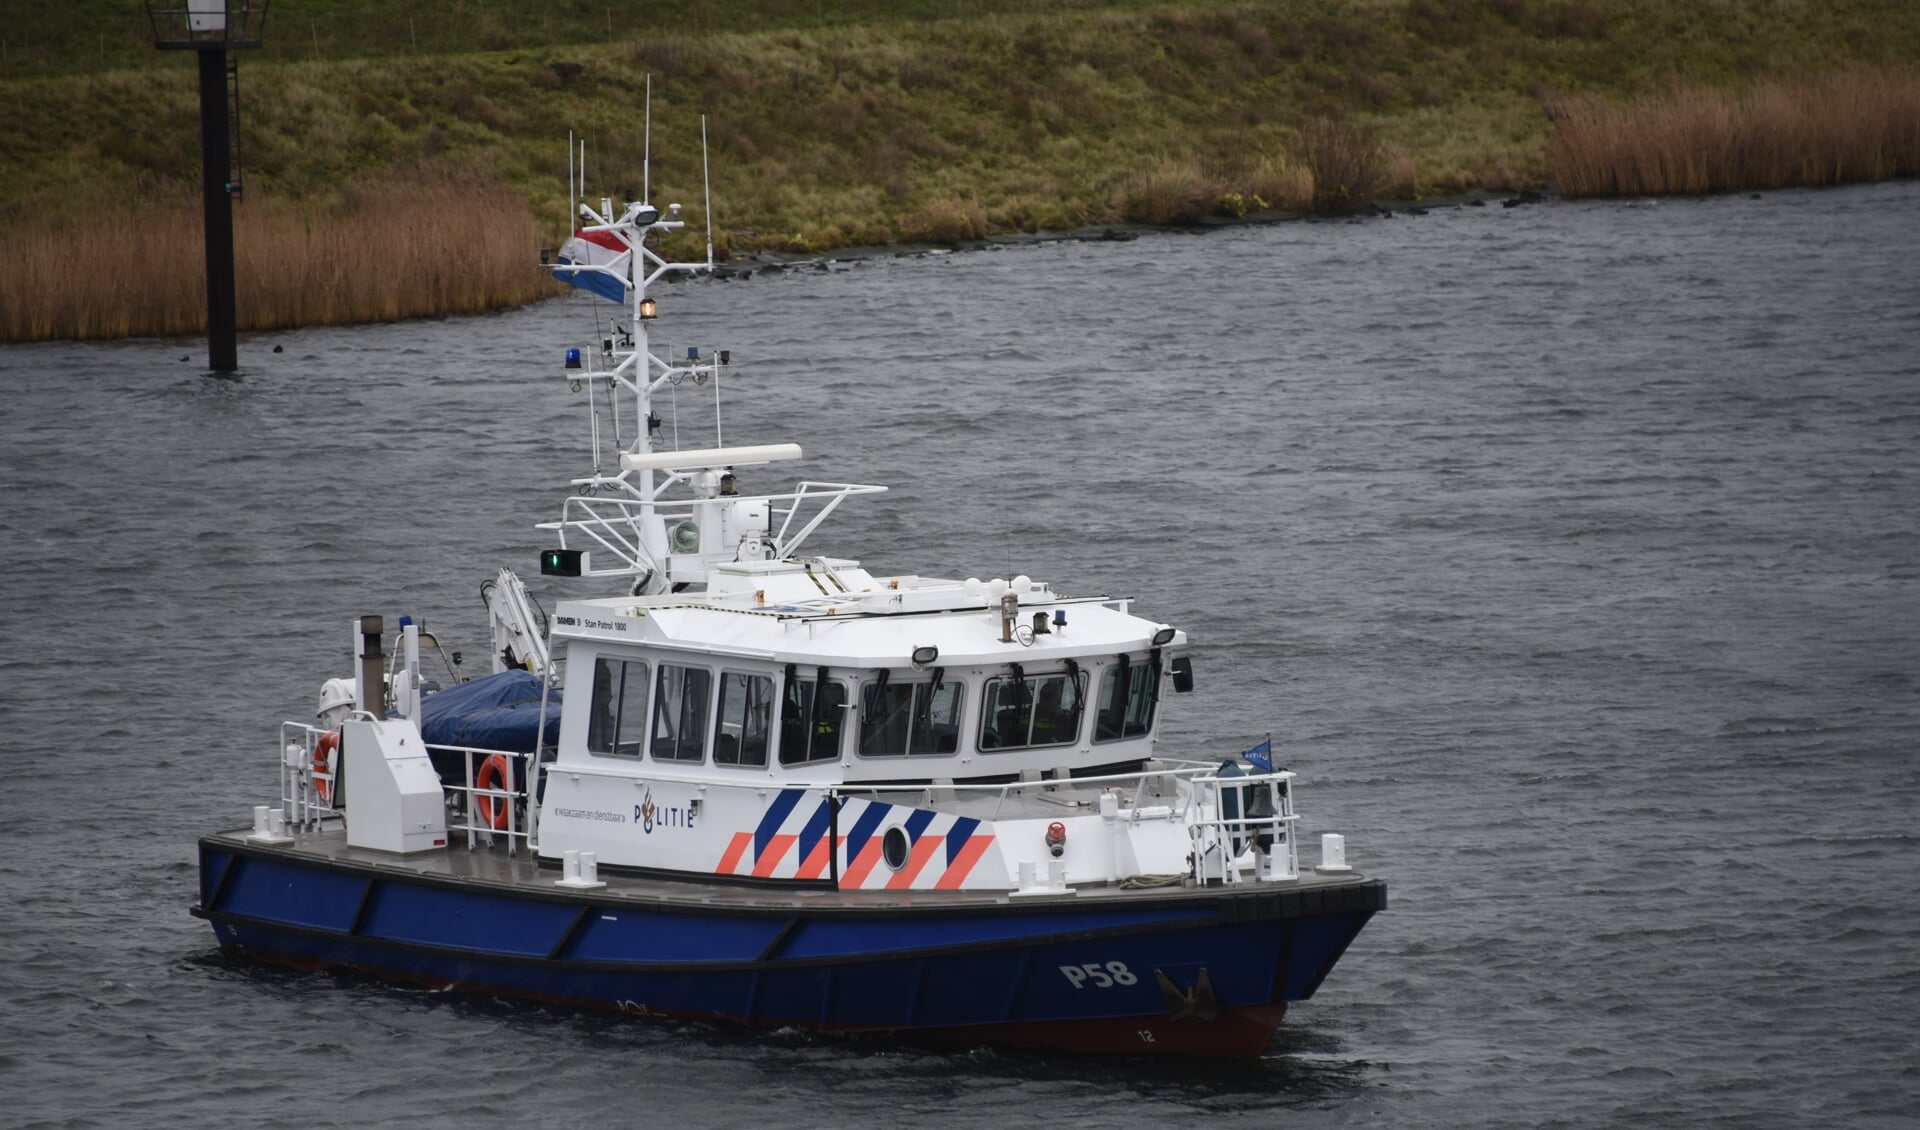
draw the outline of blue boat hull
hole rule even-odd
[[[347,967],[413,983],[635,1013],[839,1032],[897,1032],[937,1041],[1040,1046],[1094,1052],[1256,1055],[1265,1049],[1289,1001],[1308,999],[1385,897],[1384,883],[1367,879],[1315,889],[1270,886],[1068,900],[961,905],[905,899],[880,909],[836,899],[768,899],[715,908],[691,900],[642,904],[605,893],[486,883],[248,846],[217,837],[201,841],[201,900],[194,913],[210,921],[223,948],[299,968]]]

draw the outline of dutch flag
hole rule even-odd
[[[608,232],[578,231],[561,247],[558,258],[562,268],[554,270],[555,278],[614,302],[625,302],[630,278],[631,252],[619,238]],[[566,270],[567,266],[594,266],[602,270]]]

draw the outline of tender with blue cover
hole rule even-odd
[[[430,745],[448,745],[533,753],[541,722],[542,680],[523,670],[511,670],[476,679],[431,695],[421,700],[419,725],[423,739]],[[556,744],[560,722],[561,693],[556,689],[547,696],[546,743]]]

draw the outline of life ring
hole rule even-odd
[[[333,786],[336,777],[337,755],[340,739],[339,731],[329,731],[322,734],[314,746],[313,757],[314,787],[321,803],[329,805],[334,791]]]
[[[485,758],[476,781],[476,788],[507,790],[511,788],[511,773],[507,758],[499,753]],[[497,831],[506,829],[508,824],[508,800],[480,794],[476,800],[476,810],[486,825]]]

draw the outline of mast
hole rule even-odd
[[[847,497],[886,490],[882,486],[804,481],[787,493],[741,497],[733,469],[801,458],[799,444],[724,446],[719,381],[732,368],[730,350],[687,348],[684,358],[664,358],[651,349],[650,332],[656,309],[650,286],[666,275],[715,270],[711,215],[711,186],[703,118],[702,167],[707,217],[703,260],[669,260],[652,237],[686,229],[678,202],[659,208],[650,201],[650,178],[640,201],[588,203],[584,162],[579,173],[573,234],[551,265],[557,279],[624,306],[628,321],[597,341],[598,348],[566,350],[566,377],[575,392],[604,386],[612,404],[630,403],[636,424],[630,437],[616,436],[616,468],[602,463],[596,401],[588,397],[593,473],[570,480],[574,491],[562,504],[560,519],[535,526],[557,532],[561,548],[543,556],[542,571],[548,575],[634,578],[629,595],[641,597],[707,587],[712,567],[729,560],[770,561],[795,551]],[[690,378],[697,387],[714,382],[714,446],[705,448],[653,444],[653,394]]]
[[[601,198],[596,206],[587,202],[582,167],[574,242],[575,256],[564,253],[555,268],[557,276],[609,298],[619,295],[629,317],[624,331],[617,324],[597,352],[598,368],[571,376],[578,382],[605,382],[614,405],[624,396],[630,399],[636,424],[631,440],[619,450],[615,462],[626,456],[640,457],[635,464],[610,472],[597,466],[590,476],[574,479],[572,485],[586,495],[604,491],[640,502],[640,539],[648,556],[665,565],[669,551],[665,525],[652,510],[665,484],[645,458],[653,453],[651,395],[669,381],[700,373],[718,376],[713,359],[690,358],[677,364],[656,355],[650,348],[649,329],[657,307],[647,293],[652,283],[669,274],[713,270],[714,260],[710,241],[703,261],[671,261],[649,244],[653,235],[685,229],[679,203],[669,204],[664,213],[647,199],[623,202],[617,210],[612,198]],[[649,582],[657,586],[665,583],[663,568]],[[589,284],[579,280],[586,274],[600,277]],[[597,263],[588,257],[588,252],[606,257]]]

